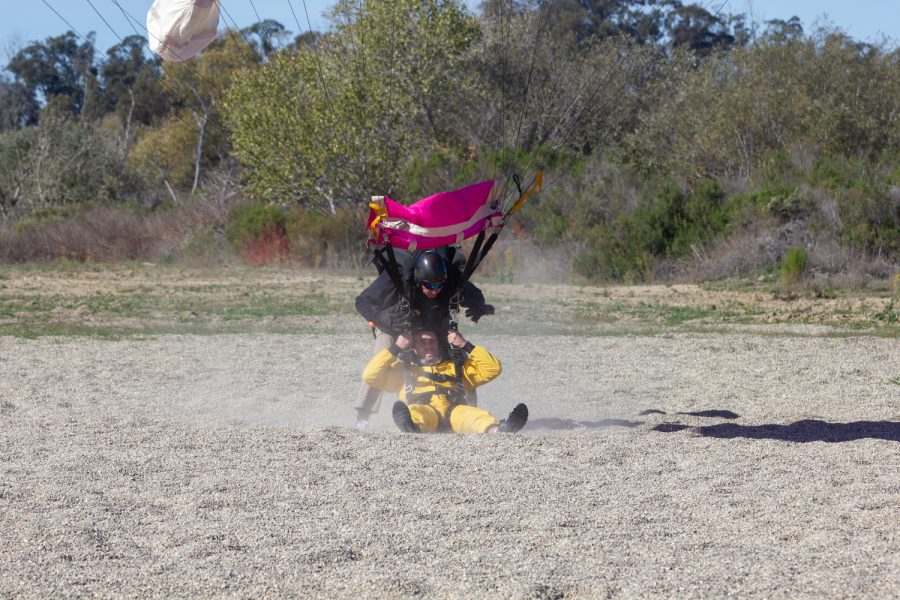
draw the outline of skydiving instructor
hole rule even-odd
[[[410,305],[404,305],[386,270],[356,298],[356,309],[363,318],[374,325],[375,344],[374,355],[391,347],[395,339],[402,334],[409,336],[410,331],[426,329],[441,333],[441,350],[448,355],[450,348],[445,341],[450,321],[450,304],[457,292],[465,263],[465,257],[452,247],[397,254],[403,286]],[[354,406],[357,414],[356,425],[360,428],[367,427],[370,415],[379,411],[383,390],[363,383]],[[484,315],[494,313],[494,307],[485,303],[483,292],[468,281],[463,287],[460,305],[466,308],[465,314],[475,323]],[[467,402],[474,405],[478,402],[473,388]]]

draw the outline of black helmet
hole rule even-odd
[[[420,255],[416,262],[414,276],[416,284],[427,283],[437,284],[446,282],[448,274],[446,261],[439,254],[433,250],[427,250]]]

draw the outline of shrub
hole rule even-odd
[[[291,246],[287,234],[288,215],[278,206],[251,204],[244,204],[232,209],[226,231],[226,237],[235,249],[239,251],[253,265],[262,266],[284,259],[289,255]]]
[[[788,283],[795,283],[801,278],[806,268],[808,260],[808,256],[805,249],[798,247],[792,247],[787,252],[780,265],[779,270],[782,280]]]
[[[246,242],[258,238],[265,232],[274,228],[285,232],[287,224],[287,215],[280,207],[276,206],[253,204],[245,204],[236,207],[231,210],[226,231],[226,236],[230,243],[237,249],[241,249]]]
[[[646,201],[631,213],[622,214],[609,224],[590,228],[591,247],[576,256],[573,265],[578,274],[591,278],[601,278],[628,281],[646,281],[652,278],[653,257],[678,257],[687,255],[696,247],[708,242],[729,228],[733,206],[725,202],[725,195],[718,183],[711,181],[701,181],[692,192],[686,192],[671,184],[665,185],[654,200]]]
[[[0,217],[17,220],[50,207],[78,207],[105,206],[141,200],[143,182],[116,154],[115,147],[95,128],[79,121],[50,115],[38,125],[0,135]]]

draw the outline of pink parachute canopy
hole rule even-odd
[[[491,180],[475,184],[455,191],[441,192],[418,201],[409,206],[402,205],[386,197],[373,197],[368,220],[369,245],[389,244],[394,248],[411,250],[433,248],[445,245],[456,244],[489,228],[498,228],[502,226],[502,214],[500,210],[491,206],[490,196],[495,182]]]

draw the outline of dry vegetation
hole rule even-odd
[[[373,273],[368,271],[329,274],[286,267],[258,269],[249,267],[190,268],[141,263],[112,265],[63,262],[49,265],[0,266],[0,333],[27,336],[80,334],[114,336],[176,332],[204,333],[266,331],[290,333],[313,331],[365,331],[365,323],[354,313],[353,298],[366,286]],[[862,290],[823,289],[810,285],[790,288],[774,278],[697,285],[585,286],[536,283],[532,272],[532,283],[508,283],[500,280],[513,278],[496,265],[486,271],[500,278],[477,281],[498,311],[498,317],[484,320],[480,326],[494,332],[515,331],[609,334],[668,329],[691,330],[756,329],[776,325],[815,325],[818,332],[836,335],[858,333],[895,336],[900,330],[900,281],[878,283]],[[506,253],[499,251],[498,263]]]

